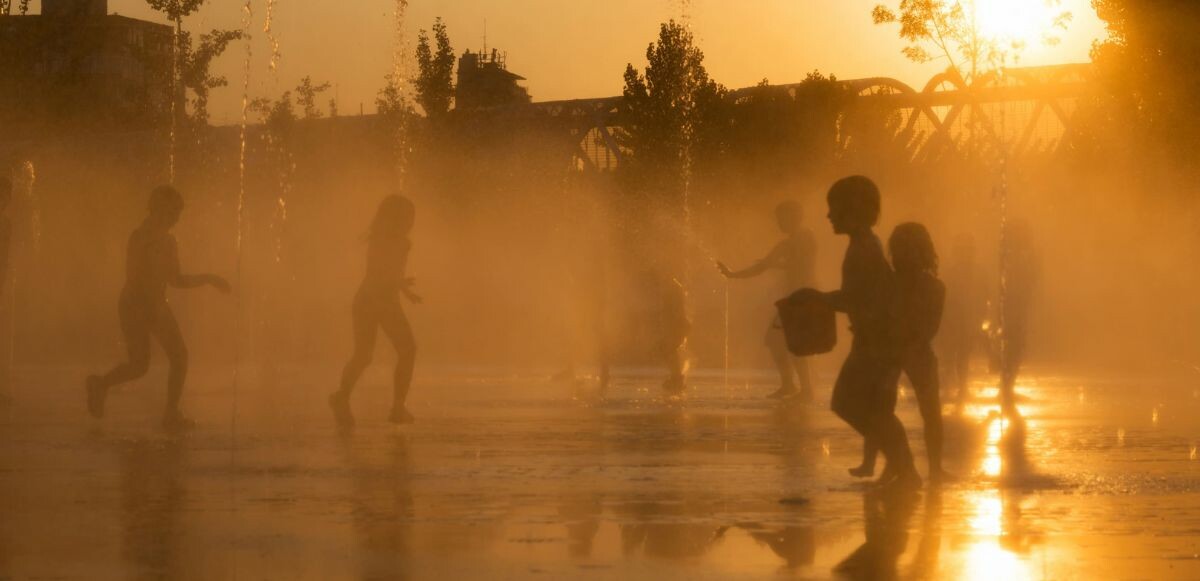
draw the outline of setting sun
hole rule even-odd
[[[1056,30],[1056,21],[1064,12],[1061,3],[1051,0],[975,0],[974,5],[976,21],[983,37],[1005,44],[1020,44],[1030,48],[1042,45],[1047,36],[1053,37]]]

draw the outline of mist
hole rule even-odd
[[[18,2],[0,6],[0,173],[9,183],[0,310],[0,578],[472,578],[540,576],[882,578],[1193,577],[1200,357],[1200,233],[1191,74],[1140,90],[1194,51],[1195,10],[1186,10],[1187,34],[1156,29],[1172,50],[1150,50],[1139,31],[1172,14],[1109,0],[1095,7],[1107,30],[1084,63],[1022,63],[1020,38],[993,39],[962,63],[929,35],[907,38],[886,5],[875,10],[873,35],[913,45],[879,56],[873,77],[820,69],[751,86],[722,83],[774,72],[717,53],[728,47],[693,30],[724,10],[686,2],[654,8],[666,18],[624,71],[609,71],[621,94],[543,100],[514,65],[540,56],[462,48],[455,19],[423,21],[433,8],[415,0],[393,7],[390,54],[339,61],[349,76],[378,76],[374,107],[348,108],[322,76],[283,83],[263,42],[266,4],[203,7],[204,21],[230,27],[210,32],[185,16],[167,25],[109,14],[102,2],[59,0],[27,14]],[[835,347],[798,352],[819,323],[790,317],[788,306],[837,317]],[[884,66],[901,55],[922,66],[944,57],[950,67],[914,82],[912,68]],[[284,59],[318,50],[318,41],[281,35]],[[1073,33],[1061,17],[1045,35]]]

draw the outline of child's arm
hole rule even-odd
[[[399,271],[402,282],[400,290],[411,303],[416,304],[422,304],[423,299],[412,290],[415,285],[415,278],[407,275],[407,268],[409,247],[406,247],[400,255],[399,264]]]
[[[228,293],[232,290],[230,284],[223,278],[214,274],[182,274],[175,239],[170,236],[168,244],[168,259],[170,263],[170,285],[176,288],[190,289],[206,285],[211,286],[224,293]]]
[[[401,288],[401,292],[414,304],[422,304],[423,300],[420,296],[413,292],[412,288],[415,284],[415,278],[411,277],[405,277],[403,286]]]
[[[759,275],[771,268],[777,266],[781,261],[784,248],[782,243],[773,248],[767,255],[747,268],[736,271],[730,269],[723,262],[717,261],[717,267],[721,274],[728,278],[735,279],[751,278]]]

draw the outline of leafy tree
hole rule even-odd
[[[425,30],[420,30],[416,52],[419,73],[413,84],[416,91],[416,100],[428,116],[433,118],[442,116],[449,111],[454,89],[452,77],[456,58],[444,23],[440,17],[435,20],[432,28],[436,45],[436,53],[431,46],[429,36]]]
[[[205,0],[146,0],[148,5],[155,10],[164,13],[171,22],[175,23],[178,32],[182,32],[182,19],[194,13],[204,4]]]
[[[623,105],[625,120],[617,142],[631,154],[625,165],[627,176],[651,191],[666,192],[681,196],[685,175],[700,157],[719,151],[720,126],[729,118],[723,110],[726,89],[709,78],[703,63],[704,55],[694,44],[692,33],[683,25],[672,21],[661,25],[658,42],[649,44],[646,53],[648,64],[643,73],[639,73],[632,64],[628,64],[624,75]]]
[[[1132,146],[1140,147],[1150,144],[1164,146],[1174,154],[1175,159],[1195,168],[1194,152],[1200,147],[1200,115],[1196,103],[1196,95],[1200,94],[1200,37],[1195,33],[1200,24],[1200,3],[1174,0],[1093,0],[1092,4],[1107,27],[1108,38],[1093,45],[1092,56],[1102,90],[1096,121],[1107,127],[1123,132],[1133,127],[1135,134]]]
[[[755,87],[737,92],[732,106],[731,125],[725,140],[728,144],[727,161],[733,165],[736,178],[762,191],[777,191],[800,176],[835,162],[842,113],[852,97],[849,90],[833,76],[813,71],[799,84],[791,87],[773,86],[765,79]]]
[[[899,24],[899,37],[909,44],[902,49],[904,55],[915,62],[922,63],[945,58],[949,68],[970,84],[987,71],[1007,65],[1011,59],[1015,60],[1025,47],[1023,40],[995,38],[984,35],[977,24],[976,0],[900,0],[897,11],[883,4],[877,5],[871,10],[874,24]],[[1053,29],[1065,30],[1071,18],[1071,12],[1060,11],[1054,17],[1050,31],[1046,31],[1043,41],[1050,45],[1059,41],[1052,33]],[[1049,6],[1058,6],[1062,0],[1042,0]]]
[[[376,99],[376,107],[378,114],[386,118],[397,119],[408,110],[408,107],[398,82],[394,75],[389,74],[385,78],[386,84],[378,93]]]
[[[305,76],[296,88],[297,98],[297,102],[302,108],[305,119],[311,119],[320,118],[322,115],[316,104],[317,96],[321,93],[328,90],[331,86],[329,82],[314,85],[310,76]]]
[[[248,107],[250,111],[256,113],[273,138],[281,139],[287,135],[297,119],[291,96],[291,91],[285,91],[278,100],[273,101],[268,98],[258,98],[251,101]]]
[[[210,33],[201,34],[199,45],[193,50],[190,33],[183,32],[179,40],[181,65],[180,72],[180,84],[193,92],[191,119],[196,126],[201,127],[207,125],[209,117],[208,110],[209,93],[212,89],[227,86],[227,79],[223,76],[214,76],[209,72],[212,61],[223,53],[231,42],[242,38],[242,31],[213,29]]]
[[[173,117],[172,122],[175,126],[182,126],[181,122],[186,116],[186,90],[180,81],[175,75],[181,75],[185,66],[183,41],[184,43],[183,19],[199,10],[206,0],[146,0],[148,5],[153,9],[164,14],[175,26],[174,45],[174,66],[170,86]]]

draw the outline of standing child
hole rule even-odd
[[[922,418],[931,480],[939,482],[943,479],[942,458],[943,433],[937,358],[932,347],[932,342],[937,333],[941,321],[945,296],[945,286],[937,277],[938,259],[932,240],[926,228],[918,223],[909,222],[898,225],[888,241],[894,269],[894,338],[897,343],[901,367],[915,392]],[[869,438],[864,441],[862,466],[849,470],[853,476],[866,477],[873,475],[878,444]]]
[[[179,406],[188,366],[188,351],[176,319],[166,297],[166,287],[192,288],[207,285],[226,293],[230,292],[229,283],[221,277],[211,274],[186,275],[181,273],[176,240],[170,230],[178,221],[184,208],[184,202],[180,193],[172,186],[159,186],[152,191],[146,219],[131,235],[127,248],[126,281],[119,300],[118,310],[122,332],[128,353],[128,360],[101,376],[89,376],[86,381],[88,411],[94,418],[102,418],[109,388],[144,376],[148,370],[150,358],[150,338],[155,338],[165,351],[169,362],[167,399],[162,423],[166,429],[190,428],[194,423],[182,415]]]
[[[814,269],[816,246],[812,233],[802,226],[801,206],[790,199],[779,204],[775,211],[777,224],[784,238],[776,244],[766,256],[744,270],[734,271],[721,262],[716,263],[719,270],[727,278],[738,279],[755,277],[769,270],[777,270],[780,274],[780,296],[785,296],[801,288],[810,288],[814,286]],[[798,396],[805,401],[811,401],[813,391],[807,358],[795,357],[788,351],[780,319],[777,314],[768,326],[764,340],[776,365],[781,381],[779,389],[766,397],[784,399]]]
[[[921,480],[915,468],[904,428],[894,412],[899,372],[899,360],[891,335],[890,310],[893,294],[893,275],[878,238],[872,230],[880,212],[880,196],[877,186],[867,177],[858,175],[841,179],[830,188],[827,198],[829,209],[828,217],[835,233],[847,235],[850,239],[843,264],[841,289],[817,295],[835,309],[847,313],[853,338],[852,345],[834,386],[832,401],[832,410],[864,437],[876,441],[887,462],[879,483],[900,488],[919,488]]]
[[[394,393],[393,406],[388,419],[394,424],[411,423],[414,419],[406,407],[406,399],[411,384],[416,353],[416,344],[411,327],[398,296],[401,292],[411,303],[420,304],[421,298],[412,291],[414,279],[407,277],[407,260],[412,245],[409,236],[415,221],[415,209],[410,199],[393,194],[382,201],[373,220],[368,237],[366,273],[353,302],[354,353],[342,372],[340,387],[328,400],[341,427],[351,427],[354,421],[349,404],[349,398],[357,382],[371,361],[374,351],[378,330],[382,329],[399,357],[393,375]]]
[[[692,323],[688,317],[686,291],[680,282],[662,267],[653,267],[643,273],[644,291],[649,301],[649,310],[645,315],[652,352],[667,367],[667,376],[662,385],[665,394],[669,397],[681,396],[686,390],[686,375],[687,367],[686,346]]]

